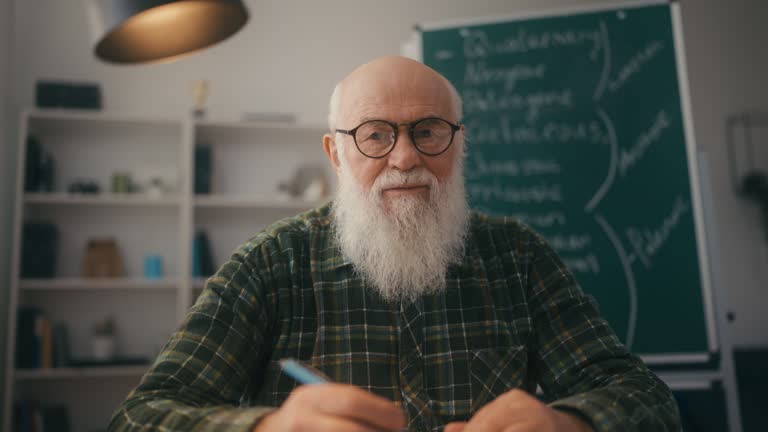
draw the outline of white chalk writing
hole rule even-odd
[[[634,272],[632,268],[630,258],[627,254],[621,241],[612,227],[598,212],[594,216],[595,220],[606,235],[613,246],[616,252],[623,269],[629,292],[630,306],[628,321],[627,338],[627,346],[631,346],[634,338],[637,316],[637,290]]]
[[[550,122],[544,125],[541,131],[541,140],[545,142],[557,142],[562,143],[574,141],[587,141],[593,143],[604,143],[608,140],[597,120],[591,122],[566,123],[560,122]]]
[[[591,236],[588,234],[554,234],[546,237],[552,247],[559,252],[577,252],[586,248],[591,242]]]
[[[526,120],[531,123],[538,118],[542,109],[549,108],[571,108],[573,104],[573,95],[570,89],[547,90],[525,94],[517,93],[498,93],[491,89],[480,90],[471,88],[462,91],[464,113],[468,114],[492,112],[503,112],[511,110],[522,110],[526,112]]]
[[[532,144],[563,144],[573,142],[596,144],[607,144],[609,140],[608,134],[599,121],[567,122],[551,121],[537,127],[524,124],[513,124],[509,116],[501,115],[493,122],[470,120],[466,123],[467,137],[468,141],[475,144],[487,145]]]
[[[650,42],[642,49],[628,60],[626,64],[620,69],[616,77],[609,83],[608,87],[611,92],[616,92],[629,82],[631,78],[638,74],[647,63],[648,63],[660,52],[664,45],[661,41],[656,40]]]
[[[524,28],[519,28],[514,34],[497,41],[492,41],[483,30],[461,29],[459,32],[463,39],[464,56],[469,59],[485,57],[495,54],[513,54],[564,47],[586,46],[589,50],[589,58],[594,61],[602,45],[602,39],[599,29],[588,29],[584,30],[564,29],[542,32],[529,32]]]
[[[670,121],[666,113],[663,109],[657,115],[651,128],[640,136],[632,147],[627,150],[622,149],[619,160],[619,171],[622,176],[626,175],[627,170],[638,162],[646,152],[651,145],[659,140],[661,133],[670,126]]]
[[[610,36],[607,27],[602,20],[600,23],[600,32],[603,42],[603,64],[602,69],[598,83],[593,94],[593,100],[598,101],[602,96],[609,79],[609,76],[612,65],[611,54],[611,49]]]
[[[556,184],[541,183],[533,186],[516,186],[497,184],[467,184],[467,190],[468,194],[476,199],[488,202],[493,201],[497,201],[520,204],[523,203],[542,203],[551,202],[558,203],[562,201],[560,185]]]
[[[505,91],[512,91],[515,87],[518,81],[524,80],[539,79],[544,77],[546,71],[546,67],[543,63],[534,66],[522,64],[517,64],[510,67],[490,67],[482,62],[467,62],[464,77],[464,88],[475,86],[490,85],[503,83]]]
[[[523,175],[527,176],[538,175],[556,175],[561,172],[561,168],[559,162],[552,160],[525,159],[521,162]]]
[[[553,212],[539,213],[523,213],[525,212],[512,213],[511,216],[537,228],[549,228],[555,226],[564,226],[567,220],[564,214],[560,212],[554,211]]]
[[[690,210],[690,204],[678,195],[672,209],[659,225],[653,229],[630,227],[626,229],[625,234],[635,252],[631,258],[638,258],[646,268],[652,267],[652,258],[659,253],[668,240],[674,230],[681,223],[683,215]]]
[[[556,175],[560,173],[560,164],[556,161],[552,160],[524,159],[520,161],[514,160],[487,160],[483,154],[478,153],[469,158],[466,171],[468,178],[475,178],[483,176],[505,176],[509,177],[522,176],[549,175]]]
[[[589,255],[576,257],[562,256],[562,261],[573,273],[580,274],[592,274],[596,275],[600,273],[600,266],[598,258],[595,254],[590,253]]]
[[[585,206],[586,212],[591,212],[602,200],[612,186],[615,176],[617,163],[618,143],[614,129],[613,122],[608,115],[603,109],[598,108],[597,112],[602,121],[607,132],[609,149],[610,149],[610,160],[607,174],[601,185]]]

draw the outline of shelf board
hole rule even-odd
[[[297,123],[288,121],[284,122],[274,121],[246,121],[228,120],[206,119],[204,120],[195,120],[194,124],[197,128],[220,129],[224,130],[243,129],[266,129],[290,131],[299,131],[323,133],[328,133],[328,126],[317,124],[309,124]]]
[[[61,120],[70,122],[75,121],[101,122],[106,123],[136,125],[182,126],[182,118],[178,118],[154,116],[146,116],[108,111],[85,109],[32,109],[27,111],[31,120]]]
[[[113,366],[93,367],[71,368],[28,369],[16,369],[14,373],[14,377],[17,381],[46,380],[74,379],[83,378],[102,378],[125,377],[140,377],[147,371],[150,365],[131,366]]]
[[[71,278],[35,279],[21,279],[18,286],[23,290],[37,291],[78,290],[172,290],[178,286],[178,281],[172,278],[156,279],[158,280],[139,278]]]
[[[199,208],[247,208],[308,210],[322,204],[323,202],[299,200],[300,199],[279,199],[260,196],[238,195],[214,195],[196,195],[194,199],[194,205]]]
[[[134,206],[167,207],[179,205],[180,200],[178,196],[174,195],[165,196],[158,198],[154,198],[141,194],[119,195],[121,194],[99,194],[95,195],[60,193],[24,193],[24,202],[27,204],[44,205],[86,205],[109,206]]]

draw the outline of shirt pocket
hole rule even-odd
[[[527,369],[528,359],[526,346],[497,347],[472,351],[469,366],[471,413],[475,413],[485,405],[505,393],[516,388],[524,388],[527,378]]]

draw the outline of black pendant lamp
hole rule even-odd
[[[91,14],[92,23],[97,32],[97,40],[94,50],[96,56],[105,61],[115,63],[143,63],[169,60],[178,56],[194,52],[215,44],[231,36],[244,26],[248,19],[248,12],[242,0],[91,0]]]

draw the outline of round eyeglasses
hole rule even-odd
[[[437,117],[428,117],[409,123],[398,124],[383,120],[367,120],[351,130],[336,129],[335,132],[352,136],[358,150],[364,155],[370,158],[381,158],[387,156],[394,148],[397,141],[400,125],[407,126],[408,130],[408,135],[416,149],[421,153],[430,156],[436,156],[442,154],[451,146],[456,132],[462,127]]]

